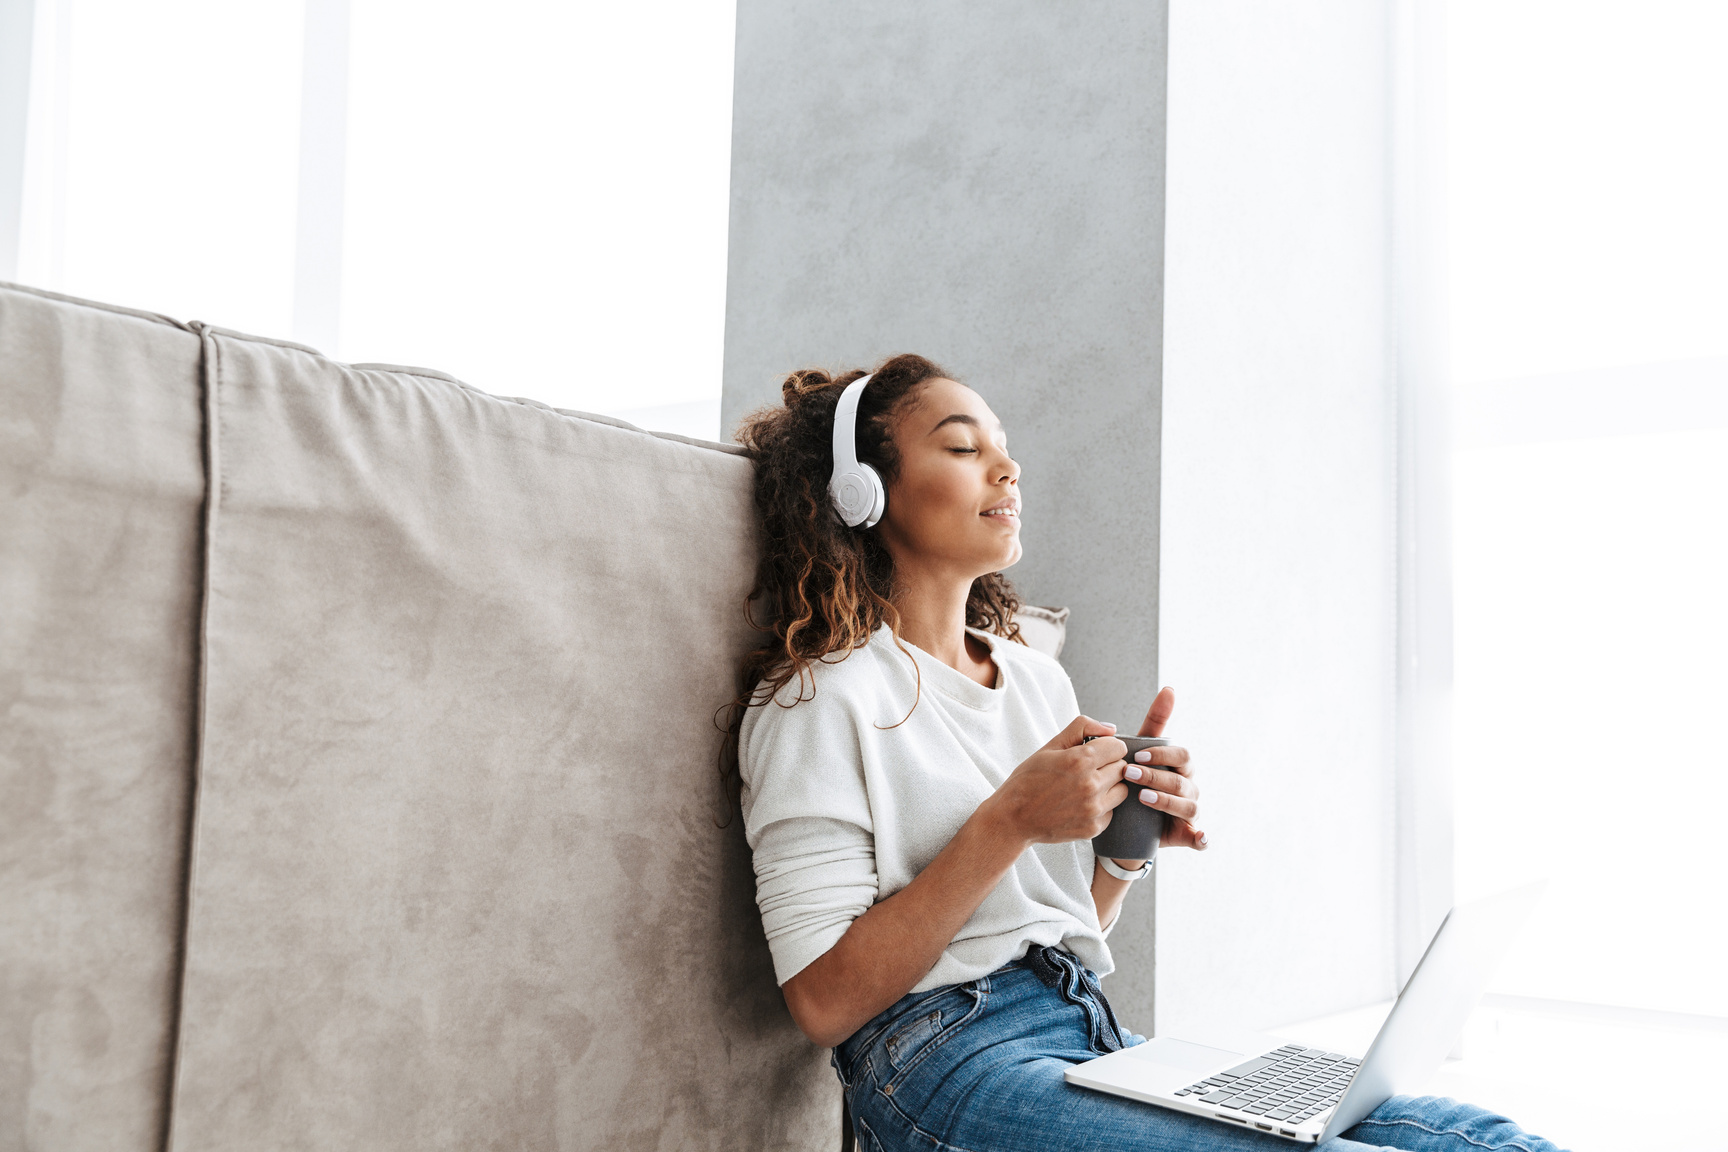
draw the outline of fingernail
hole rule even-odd
[[[1117,726],[1112,723],[1104,722],[1104,726],[1111,730],[1112,732],[1115,731]]]
[[[1130,766],[1125,770],[1125,778],[1130,780],[1137,781],[1141,779],[1142,773],[1140,769],[1136,767]]]
[[[1142,750],[1135,753],[1134,759],[1141,764],[1149,764],[1152,758],[1150,750]]]
[[[1198,843],[1202,850],[1208,846],[1208,836],[1203,832],[1199,834]]]
[[[1141,791],[1140,796],[1140,800],[1144,803],[1150,806],[1156,806],[1158,800],[1159,794],[1152,789],[1146,788]]]

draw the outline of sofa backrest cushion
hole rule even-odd
[[[740,456],[498,398],[430,374],[352,368],[291,347],[209,333],[205,348],[217,497],[211,518],[203,733],[172,1149],[183,1152],[272,1147],[814,1148],[831,1145],[838,1129],[838,1092],[825,1056],[794,1028],[774,982],[741,826],[720,801],[715,711],[732,697],[754,550],[748,462]]]
[[[838,1132],[838,1094],[825,1055],[796,1032],[774,982],[740,823],[720,800],[715,712],[732,697],[753,554],[748,463],[736,453],[485,395],[434,373],[355,369],[296,348],[0,285],[0,1151],[24,1147],[213,1150],[301,1147],[829,1148]]]
[[[195,719],[203,467],[200,459],[199,338],[164,318],[92,306],[0,285],[0,1149],[95,1148],[141,1152],[161,1148],[177,983]]]

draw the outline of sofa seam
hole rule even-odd
[[[184,1025],[201,795],[205,766],[209,680],[209,623],[215,538],[221,491],[219,418],[220,348],[210,327],[196,322],[192,325],[200,338],[201,453],[205,472],[205,490],[199,525],[199,602],[197,615],[193,731],[193,743],[187,792],[176,976],[172,993],[169,1060],[161,1137],[161,1152],[169,1152],[173,1146],[184,1051]]]

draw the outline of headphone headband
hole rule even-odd
[[[847,386],[836,406],[832,437],[833,468],[829,489],[836,511],[847,526],[869,528],[878,522],[885,508],[886,492],[874,468],[858,462],[856,454],[856,427],[857,411],[864,388],[874,375],[868,374]]]
[[[858,468],[855,443],[856,415],[864,386],[872,379],[873,374],[867,374],[846,387],[837,404],[832,434],[832,445],[834,472],[837,476],[843,472],[856,472]]]

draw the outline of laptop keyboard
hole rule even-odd
[[[1231,1109],[1268,1121],[1281,1121],[1294,1126],[1339,1103],[1361,1061],[1330,1052],[1291,1044],[1177,1091],[1176,1096],[1193,1096],[1203,1103]]]

